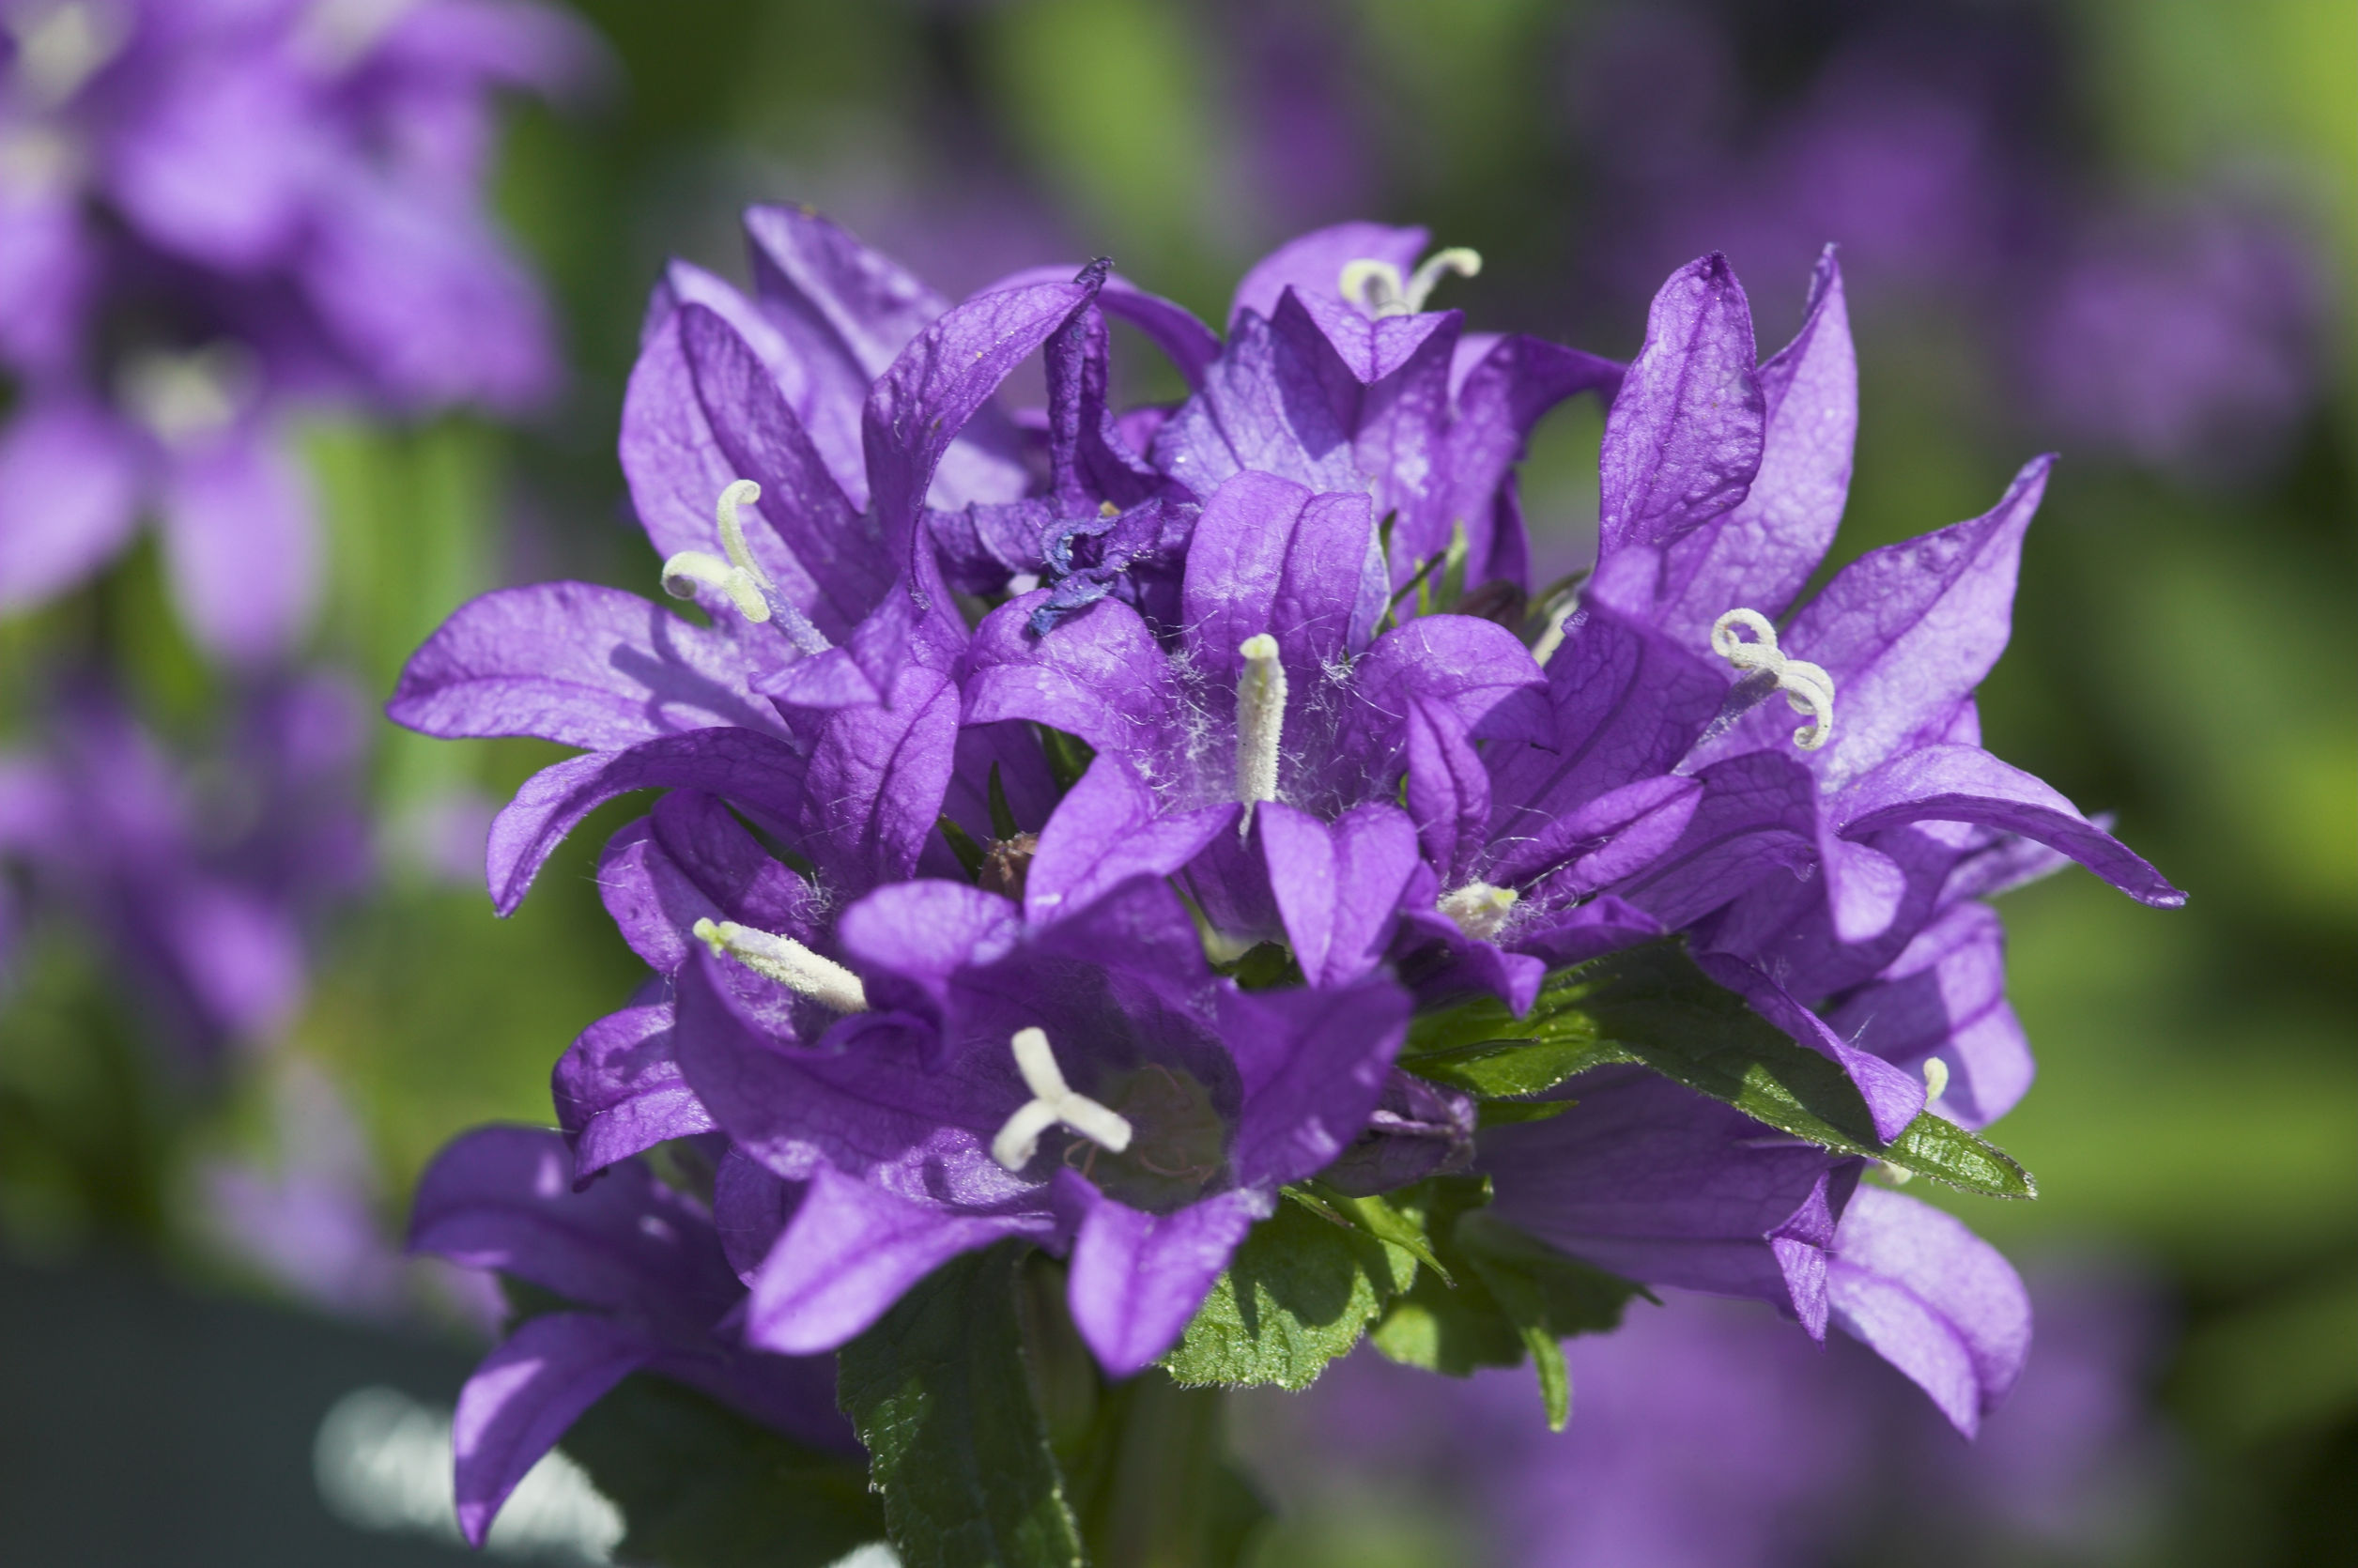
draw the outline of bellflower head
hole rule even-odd
[[[0,607],[34,603],[69,589],[120,551],[144,512],[160,518],[174,596],[193,636],[209,652],[246,664],[279,654],[304,627],[317,590],[317,549],[309,498],[285,448],[289,413],[322,398],[403,412],[470,401],[514,412],[552,390],[557,365],[538,289],[495,231],[484,207],[496,88],[555,92],[584,79],[598,62],[588,35],[554,8],[456,0],[405,6],[345,0],[225,8],[148,0],[23,0],[0,18],[15,42],[0,88],[0,360],[20,382],[18,410],[0,441]]]
[[[2028,1081],[1985,894],[2076,858],[2150,903],[2181,896],[2069,802],[1979,749],[1971,692],[2004,645],[2015,556],[2043,465],[1986,516],[1866,557],[1791,612],[1833,540],[1847,484],[1857,396],[1839,274],[1826,257],[1795,344],[1759,361],[1742,290],[1718,256],[1673,275],[1627,368],[1527,339],[1472,340],[1431,296],[1479,263],[1410,231],[1342,224],[1280,249],[1241,284],[1225,340],[1099,263],[1017,274],[954,305],[809,212],[756,209],[751,294],[675,265],[655,293],[624,413],[624,465],[670,594],[697,602],[701,623],[633,594],[569,583],[507,592],[468,605],[410,661],[390,712],[430,734],[536,734],[583,750],[530,780],[492,829],[487,870],[505,914],[566,832],[621,793],[665,792],[606,847],[600,890],[651,978],[565,1052],[552,1081],[568,1179],[591,1191],[661,1142],[723,1150],[714,1204],[753,1346],[804,1356],[909,1330],[895,1304],[949,1259],[1010,1239],[1062,1258],[1070,1321],[1104,1373],[1300,1382],[1386,1308],[1473,1318],[1484,1357],[1531,1355],[1561,1417],[1563,1335],[1602,1326],[1639,1282],[1766,1299],[1818,1338],[1839,1326],[1904,1370],[1968,1433],[2014,1380],[2029,1320],[2011,1269],[1953,1220],[1860,1177],[1872,1161],[2022,1197],[2029,1177],[1975,1135]],[[1513,464],[1537,414],[1583,388],[1608,394],[1597,571],[1527,642]],[[1384,1254],[1326,1280],[1358,1315],[1331,1330],[1244,1301],[1241,1247],[1289,1248],[1282,1191]],[[1112,406],[1107,318],[1137,325],[1192,389],[1175,410]],[[1034,352],[1045,361],[1046,408],[1010,416],[997,389]],[[1234,1300],[1237,1357],[1190,1350],[1205,1302]],[[1442,1330],[1385,1330],[1388,1347],[1450,1366]]]

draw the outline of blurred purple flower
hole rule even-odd
[[[2246,206],[2215,201],[2162,212],[2133,212],[2090,223],[2052,280],[2045,302],[2023,325],[2023,353],[2044,410],[2066,428],[2154,467],[2235,478],[2264,469],[2289,445],[2319,391],[2325,290],[2311,254],[2291,230]]]
[[[1360,1353],[1286,1409],[1263,1407],[1271,1427],[1248,1445],[1287,1502],[1356,1506],[1364,1495],[1406,1496],[1463,1519],[1477,1542],[1471,1560],[1510,1568],[1801,1568],[1868,1548],[1899,1563],[2108,1558],[2136,1541],[2139,1510],[2166,1474],[2166,1448],[2138,1390],[2153,1351],[2148,1302],[2135,1285],[2097,1274],[2044,1272],[2037,1280],[2043,1333],[2011,1404],[1967,1449],[1884,1365],[1839,1342],[1823,1354],[1733,1305],[1674,1295],[1664,1311],[1636,1306],[1617,1333],[1567,1343],[1576,1415],[1560,1437],[1534,1420],[1526,1376],[1500,1369],[1455,1384]]]
[[[8,14],[15,47],[0,93],[0,360],[20,380],[19,410],[0,438],[0,609],[39,602],[70,588],[118,552],[146,511],[160,518],[175,600],[207,651],[247,665],[280,654],[305,626],[318,585],[310,499],[285,449],[289,414],[324,397],[400,412],[467,401],[515,412],[552,389],[557,364],[538,289],[493,229],[483,206],[496,88],[553,92],[588,78],[600,59],[587,33],[560,11],[523,0],[274,0],[245,6],[169,0],[25,0]]]
[[[0,856],[26,868],[37,898],[69,910],[94,931],[113,971],[127,980],[165,1041],[205,1062],[233,1044],[264,1042],[291,1022],[306,992],[306,932],[321,915],[364,884],[371,869],[358,785],[366,710],[356,693],[335,677],[316,676],[259,690],[246,698],[219,755],[201,767],[179,764],[114,699],[87,687],[62,699],[44,751],[0,759]]]

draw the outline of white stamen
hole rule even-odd
[[[1549,623],[1547,629],[1533,645],[1532,651],[1533,661],[1544,669],[1549,660],[1562,644],[1566,635],[1569,621],[1579,607],[1575,605],[1567,607]]]
[[[237,345],[222,341],[186,353],[156,351],[138,354],[125,361],[118,375],[117,392],[121,403],[167,446],[184,448],[204,442],[232,426],[251,399],[257,377],[249,354]]]
[[[1923,1061],[1922,1070],[1926,1084],[1926,1098],[1928,1106],[1941,1099],[1950,1081],[1950,1075],[1948,1064],[1941,1057],[1932,1056]]]
[[[1484,941],[1492,939],[1505,923],[1519,896],[1516,890],[1478,882],[1469,883],[1439,899],[1440,911],[1450,917],[1469,938]]]
[[[1834,720],[1834,686],[1829,673],[1819,665],[1789,657],[1779,650],[1776,630],[1765,617],[1749,608],[1734,608],[1714,623],[1710,638],[1713,651],[1741,672],[1763,670],[1769,674],[1795,712],[1808,715],[1812,722],[1794,731],[1793,742],[1803,750],[1817,750],[1829,739]],[[1750,642],[1735,636],[1739,627],[1752,634]]]
[[[1237,798],[1246,807],[1240,826],[1241,834],[1250,828],[1255,804],[1277,799],[1278,759],[1287,696],[1287,684],[1277,640],[1264,632],[1246,639],[1238,650],[1245,663],[1238,683]]]
[[[1466,247],[1449,247],[1429,255],[1404,283],[1398,266],[1384,260],[1359,258],[1345,264],[1338,277],[1338,291],[1345,300],[1378,318],[1420,313],[1445,273],[1473,278],[1482,269],[1480,254]]]
[[[17,75],[35,109],[48,109],[66,103],[116,55],[128,33],[113,8],[76,0],[69,1],[21,18],[10,27],[17,38]]]
[[[697,584],[721,591],[750,623],[766,623],[772,616],[771,597],[776,586],[753,558],[747,544],[739,510],[742,504],[759,500],[762,491],[758,483],[739,478],[722,489],[717,506],[717,519],[727,560],[703,551],[679,551],[663,563],[662,583],[666,592],[676,598],[691,598]]]
[[[869,1008],[862,983],[855,974],[792,939],[729,921],[716,922],[705,916],[693,924],[692,934],[706,944],[717,956],[729,958],[839,1013],[863,1012]]]
[[[1121,1154],[1132,1142],[1133,1128],[1127,1119],[1095,1100],[1071,1090],[1064,1080],[1044,1030],[1028,1026],[1015,1033],[1010,1041],[1019,1070],[1034,1097],[1010,1116],[992,1142],[992,1158],[1010,1172],[1020,1172],[1034,1158],[1041,1133],[1058,1123],[1115,1154]]]

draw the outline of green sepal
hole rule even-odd
[[[945,813],[937,818],[937,828],[971,881],[979,881],[985,863],[985,852],[952,817]]]
[[[668,1568],[820,1568],[885,1535],[885,1518],[859,1462],[803,1448],[700,1394],[664,1379],[643,1375],[627,1378],[575,1423],[561,1445],[623,1514],[627,1532],[615,1550],[619,1561],[662,1562]]]
[[[1618,1063],[1641,1064],[1789,1134],[1839,1152],[1873,1159],[1967,1191],[2006,1198],[2034,1198],[2036,1184],[2024,1168],[1991,1143],[1926,1111],[1888,1145],[1876,1138],[1864,1099],[1838,1064],[1798,1043],[1752,1011],[1739,996],[1707,978],[1676,942],[1659,942],[1589,961],[1549,976],[1529,1014],[1518,1018],[1494,998],[1481,998],[1415,1019],[1400,1064],[1405,1069],[1478,1096],[1502,1097],[1540,1092],[1594,1067]]]
[[[1275,942],[1263,942],[1256,945],[1232,962],[1213,964],[1215,972],[1234,978],[1242,991],[1260,991],[1302,987],[1305,982],[1290,949],[1286,945]]]
[[[1046,725],[1035,725],[1042,749],[1060,794],[1070,791],[1079,780],[1096,758],[1093,748],[1079,737]]]
[[[1181,1386],[1273,1384],[1295,1391],[1309,1386],[1331,1360],[1349,1351],[1387,1300],[1410,1286],[1419,1267],[1412,1253],[1351,1225],[1322,1216],[1300,1202],[1281,1202],[1272,1215],[1254,1227],[1172,1351],[1160,1363]]]
[[[1284,1190],[1286,1195],[1302,1203],[1335,1222],[1349,1225],[1409,1252],[1419,1263],[1440,1273],[1446,1282],[1450,1275],[1429,1245],[1420,1221],[1410,1219],[1379,1195],[1354,1196],[1314,1178]]]
[[[999,761],[994,761],[990,767],[987,781],[987,805],[994,837],[1001,840],[1012,839],[1021,830],[1005,792]]]
[[[870,1483],[881,1496],[889,1537],[905,1568],[1080,1568],[1086,1560],[1079,1529],[1027,1372],[1016,1291],[1021,1244],[1009,1242],[949,1261],[907,1294],[879,1323],[838,1353],[839,1402],[871,1453]]]

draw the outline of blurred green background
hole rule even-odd
[[[1858,469],[1839,558],[1982,511],[2025,457],[2058,446],[2066,457],[2027,548],[2013,646],[1983,694],[1990,746],[2098,811],[2193,896],[2178,914],[2143,911],[2077,871],[2009,897],[2013,997],[2041,1054],[2040,1084],[1995,1135],[2041,1176],[2037,1205],[1960,1210],[2015,1256],[2104,1256],[2150,1275],[2172,1326],[2152,1389],[2186,1455],[2160,1560],[2301,1563],[2349,1560],[2358,1534],[2358,677],[2346,633],[2358,571],[2358,316],[2344,286],[2358,260],[2358,5],[2350,0],[1996,0],[1928,6],[1786,0],[1683,8],[1532,0],[1007,0],[1007,4],[580,0],[621,68],[597,107],[515,112],[500,186],[502,209],[557,296],[576,372],[563,412],[538,426],[319,427],[309,447],[332,523],[335,590],[320,649],[382,696],[407,653],[464,596],[499,583],[572,574],[652,591],[656,563],[629,524],[612,438],[645,292],[667,254],[741,277],[733,213],[754,199],[818,205],[955,293],[1021,265],[1109,254],[1130,276],[1218,321],[1241,267],[1290,231],[1349,215],[1424,223],[1488,262],[1445,296],[1480,330],[1531,329],[1625,358],[1642,335],[1644,286],[1688,257],[1647,238],[1697,232],[1732,250],[1772,346],[1798,317],[1804,275],[1749,271],[1740,237],[1714,239],[1706,161],[1739,171],[1861,46],[1937,51],[1946,27],[2014,64],[1994,114],[2047,213],[2254,190],[2314,261],[2312,379],[2286,415],[2227,451],[2142,453],[2052,428],[2012,350],[2020,277],[2073,251],[2007,230],[1936,241],[1989,257],[1847,252],[1863,367]],[[142,1047],[98,955],[65,931],[39,932],[0,1020],[0,1229],[13,1256],[48,1268],[111,1255],[152,1258],[203,1292],[269,1289],[204,1245],[190,1173],[225,1152],[275,1159],[270,1097],[297,1059],[322,1069],[360,1116],[389,1233],[420,1166],[452,1132],[485,1119],[547,1120],[547,1070],[574,1032],[624,1000],[638,977],[589,881],[610,815],[579,833],[513,921],[413,846],[419,822],[504,793],[553,751],[430,743],[382,730],[372,779],[389,869],[382,891],[336,923],[302,1021],[227,1092],[189,1103]],[[94,622],[115,626],[141,711],[167,729],[195,727],[217,695],[161,608],[154,560],[140,555],[82,598],[0,629],[0,661]],[[1542,559],[1575,561],[1594,520],[1596,412],[1575,407],[1542,430],[1524,484]],[[1709,139],[1630,126],[1594,64],[1668,10],[1719,52],[1666,44],[1664,79],[1620,89],[1692,99]]]

